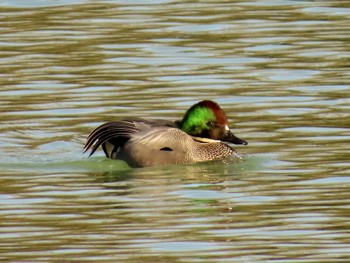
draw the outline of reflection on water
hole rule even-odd
[[[125,1],[21,1],[0,2],[0,101],[0,168],[0,260],[13,262],[34,261],[194,262],[251,262],[277,260],[283,262],[326,262],[350,258],[348,211],[350,178],[348,142],[350,138],[348,43],[350,5],[343,1],[225,1],[221,2]],[[180,119],[188,107],[202,99],[214,99],[226,110],[235,134],[249,140],[249,146],[234,146],[244,157],[242,162],[215,162],[182,166],[130,169],[122,162],[105,159],[101,150],[96,157],[89,158],[81,153],[85,138],[92,129],[103,122],[129,117]]]

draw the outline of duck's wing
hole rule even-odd
[[[188,163],[193,162],[192,154],[194,141],[191,136],[190,136],[176,128],[166,127],[153,127],[147,130],[142,130],[132,135],[130,139],[124,146],[115,156],[119,159],[125,160],[130,166],[137,167],[144,167],[158,165]]]
[[[139,130],[133,121],[123,120],[124,121],[111,122],[103,124],[91,132],[87,139],[87,141],[84,147],[84,153],[91,148],[90,157],[97,149],[97,148],[107,142],[110,142],[118,148],[130,139],[131,134],[138,132]],[[108,157],[107,153],[106,154]]]
[[[155,120],[147,120],[139,118],[124,120],[119,121],[106,123],[101,125],[91,132],[84,147],[84,153],[90,149],[91,149],[90,156],[96,151],[98,147],[102,145],[104,151],[107,157],[111,157],[111,153],[117,151],[120,146],[124,145],[131,137],[131,135],[140,132],[144,134],[153,129],[157,129],[163,127],[176,127],[175,123],[170,121],[154,119]],[[113,145],[113,151],[106,150],[106,146],[107,142]]]
[[[176,151],[180,150],[185,149],[186,144],[193,143],[194,139],[189,135],[182,131],[176,128],[169,127],[163,126],[156,126],[158,127],[153,127],[149,129],[143,129],[136,133],[131,136],[130,142],[140,146],[146,147],[150,149],[166,151]]]

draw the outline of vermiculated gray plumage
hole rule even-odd
[[[227,157],[236,154],[235,150],[223,142],[207,139],[193,137],[177,128],[171,126],[170,122],[164,123],[165,126],[159,126],[158,122],[123,120],[122,121],[112,122],[101,125],[90,134],[84,147],[85,151],[91,149],[90,157],[101,145],[107,157],[126,161],[131,167],[142,167],[158,165],[183,164],[208,161]]]

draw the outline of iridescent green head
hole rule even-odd
[[[227,118],[225,113],[218,104],[210,100],[204,100],[192,106],[186,113],[182,121],[178,122],[179,128],[185,132],[193,136],[207,138],[229,142],[237,144],[242,144],[247,145],[248,143],[244,140],[240,139],[233,134],[230,130]]]

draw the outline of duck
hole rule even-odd
[[[223,159],[230,156],[240,156],[228,143],[247,145],[247,141],[239,138],[231,132],[226,114],[217,103],[211,100],[204,100],[195,104],[188,109],[182,119],[177,121],[157,120],[135,119],[125,119],[117,121],[105,123],[99,126],[90,133],[84,147],[84,153],[90,150],[89,158],[101,146],[107,158],[122,160],[126,162],[130,167],[147,167],[163,165],[188,164]]]

